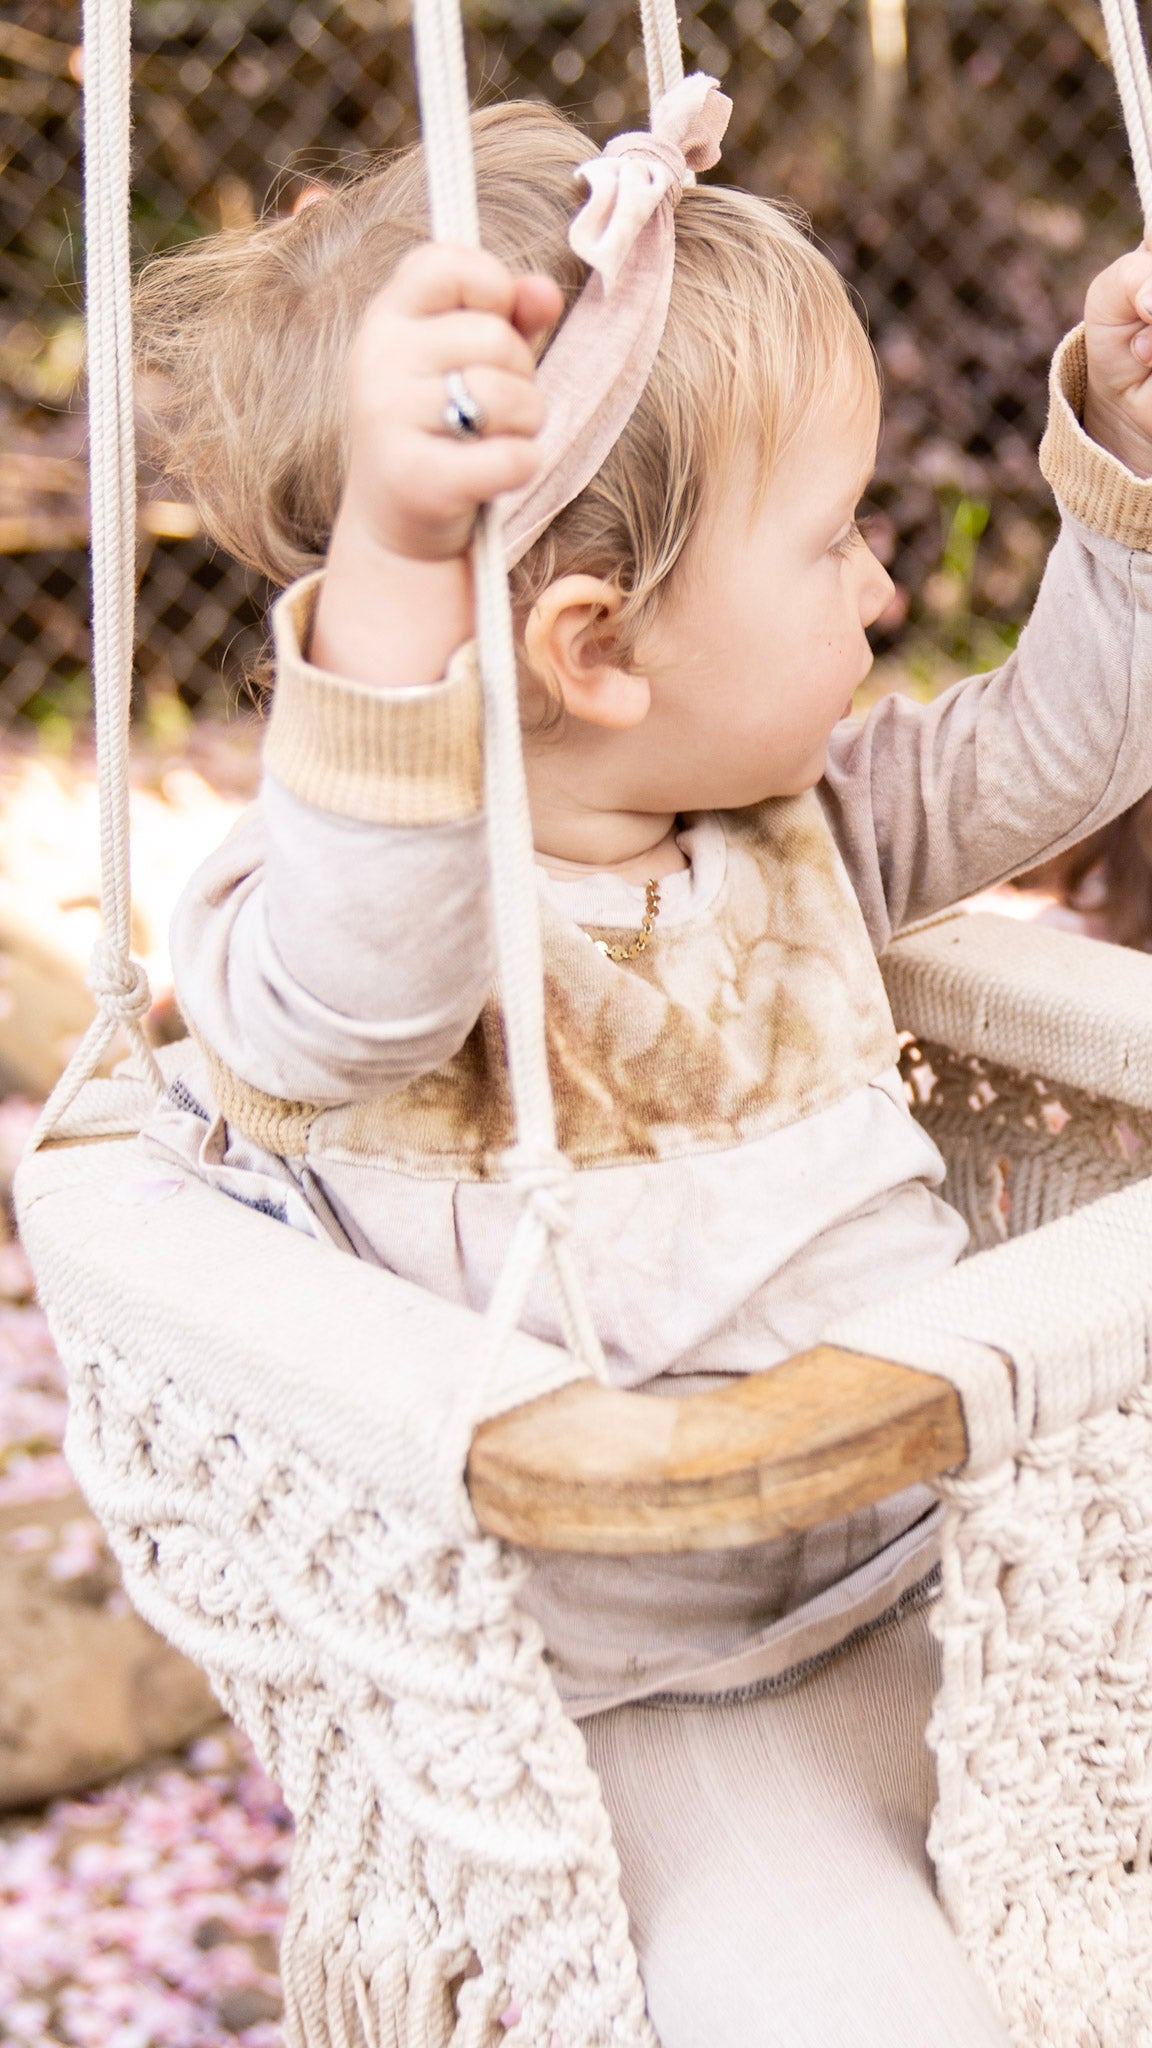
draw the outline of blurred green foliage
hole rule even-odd
[[[928,575],[920,593],[922,616],[901,653],[912,677],[939,686],[942,670],[952,666],[964,673],[984,672],[999,666],[1016,645],[1023,621],[997,621],[978,608],[978,578],[980,543],[988,528],[991,506],[986,499],[945,491],[940,498],[942,543],[939,566]]]

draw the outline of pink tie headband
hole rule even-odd
[[[593,271],[540,363],[538,379],[547,403],[547,417],[539,437],[542,465],[530,485],[501,499],[508,565],[518,561],[557,515],[591,481],[629,421],[650,376],[667,322],[675,255],[674,209],[693,173],[714,166],[733,106],[714,79],[696,72],[654,101],[649,132],[626,133],[611,140],[601,155],[578,167],[590,195],[570,225],[568,242]]]

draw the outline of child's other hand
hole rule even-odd
[[[1084,425],[1090,436],[1110,451],[1138,476],[1152,476],[1152,250],[1146,245],[1114,262],[1094,279],[1086,294],[1085,315],[1088,379]]]
[[[348,369],[350,462],[339,524],[350,522],[378,547],[411,560],[442,561],[465,553],[479,506],[532,478],[539,462],[534,440],[545,418],[529,342],[559,319],[563,298],[555,282],[542,275],[515,276],[487,251],[429,243],[405,257],[367,310],[353,343]],[[446,374],[457,371],[482,410],[484,430],[473,438],[457,438],[445,424]]]

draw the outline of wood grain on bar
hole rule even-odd
[[[734,1548],[814,1526],[962,1464],[967,1446],[959,1398],[951,1384],[933,1375],[829,1346],[818,1346],[766,1371],[713,1390],[674,1396],[618,1391],[584,1380],[484,1423],[474,1437],[466,1476],[472,1504],[483,1529],[520,1545],[558,1551],[653,1553]]]

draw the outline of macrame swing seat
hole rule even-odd
[[[484,2048],[503,2036],[539,2048],[654,2048],[600,1790],[518,1602],[520,1545],[620,1552],[732,1547],[808,1526],[928,1478],[946,1502],[940,1603],[943,1683],[929,1730],[940,1786],[930,1840],[943,1907],[1022,2048],[1141,2048],[1152,2036],[1152,961],[1060,933],[983,917],[949,917],[895,940],[883,964],[897,1022],[912,1035],[919,1112],[947,1155],[947,1195],[970,1221],[976,1253],[944,1278],[840,1324],[820,1349],[722,1391],[670,1400],[611,1391],[563,1246],[564,1186],[544,1059],[538,947],[506,587],[497,519],[481,519],[476,554],[495,917],[525,1208],[506,1271],[483,1318],[304,1237],[149,1159],[136,1136],[163,1078],[143,1031],[148,989],[130,955],[126,767],[133,628],[134,463],[128,286],[129,0],[87,0],[85,97],[96,707],[103,813],[104,935],[93,967],[99,1017],[49,1106],[17,1181],[21,1227],[72,1389],[67,1451],[142,1615],[201,1666],[283,1790],[297,1827],[282,1971],[290,2048]],[[477,240],[462,37],[454,0],[416,0],[415,27],[434,234]],[[1146,215],[1152,210],[1152,93],[1130,0],[1106,0],[1110,39]],[[567,1349],[517,1333],[524,1293],[547,1256],[564,1306]],[[681,75],[672,3],[642,6],[653,97]],[[116,1079],[91,1078],[121,1028],[134,1057]]]

